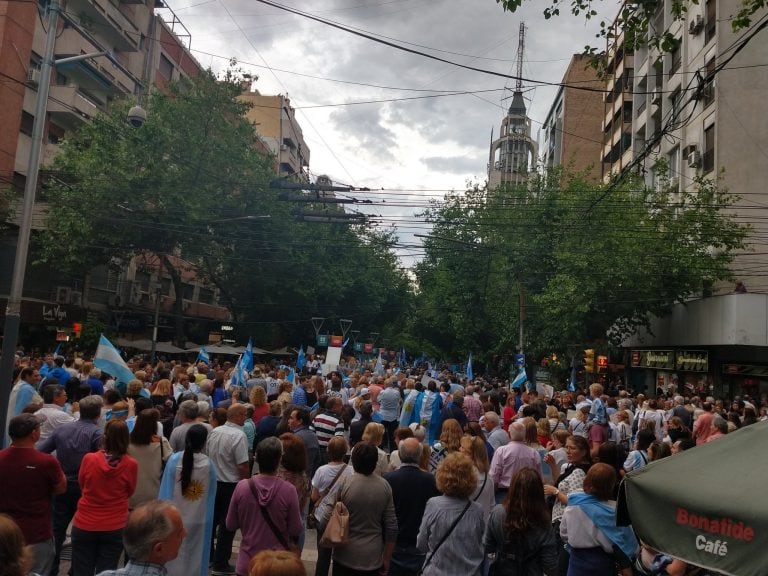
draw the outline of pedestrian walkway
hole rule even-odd
[[[306,536],[305,543],[302,555],[302,559],[308,576],[314,575],[317,558],[317,551],[316,544],[317,534],[315,530],[306,530]],[[61,562],[59,576],[67,576],[70,570],[71,548],[69,541],[67,541],[61,555]],[[241,539],[240,533],[238,530],[233,546],[233,553],[230,564],[235,565]]]

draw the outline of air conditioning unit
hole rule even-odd
[[[689,154],[688,153],[687,160],[688,166],[692,168],[696,168],[700,166],[701,162],[701,155],[699,151],[695,150]]]
[[[669,181],[669,187],[672,189],[678,190],[679,188],[679,178],[675,176],[676,177],[671,177]]]
[[[696,144],[690,144],[684,147],[682,152],[683,156],[687,158],[690,154],[698,149]]]
[[[29,68],[27,72],[27,83],[29,86],[36,87],[38,86],[41,78],[41,70],[37,68]]]
[[[704,23],[703,19],[701,15],[697,15],[690,20],[688,32],[692,35],[696,35],[703,29]]]
[[[654,88],[651,93],[651,103],[657,105],[661,103],[662,96],[661,91],[659,88]]]
[[[82,306],[83,295],[82,292],[78,291],[71,291],[70,294],[70,303],[75,306],[79,306],[78,307]]]
[[[286,151],[288,150],[288,146],[284,144],[281,144],[280,146],[280,150],[282,151]]]
[[[69,287],[59,286],[56,289],[56,296],[55,301],[58,303],[68,304],[70,301],[70,296],[71,290]]]

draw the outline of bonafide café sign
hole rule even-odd
[[[675,521],[680,526],[692,528],[698,532],[694,537],[694,544],[696,549],[705,553],[721,557],[727,556],[729,546],[734,541],[740,541],[744,543],[751,543],[755,536],[755,529],[741,521],[726,517],[709,517],[695,513],[683,507],[677,507]]]

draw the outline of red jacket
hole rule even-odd
[[[82,493],[72,524],[81,530],[96,531],[111,531],[125,528],[128,516],[128,501],[137,486],[138,463],[128,455],[123,456],[115,468],[109,465],[104,451],[86,454],[82,461],[78,478]]]

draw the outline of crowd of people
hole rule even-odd
[[[650,398],[592,384],[582,392],[557,391],[543,398],[534,390],[515,390],[503,381],[465,381],[453,373],[349,364],[323,376],[315,368],[298,373],[270,364],[255,368],[246,381],[232,384],[230,362],[129,362],[135,379],[120,383],[85,360],[51,356],[20,359],[9,406],[6,449],[0,451],[0,576],[59,576],[64,546],[71,544],[71,574],[219,575],[306,574],[300,559],[307,530],[317,530],[316,575],[491,575],[604,576],[639,574],[689,575],[691,568],[638,542],[630,527],[616,526],[614,508],[621,477],[652,462],[718,439],[736,429],[765,418],[765,409],[744,397],[729,404],[671,392]],[[322,537],[340,502],[348,512],[348,540],[342,545],[322,546]],[[230,564],[237,531],[242,537],[234,566]]]

